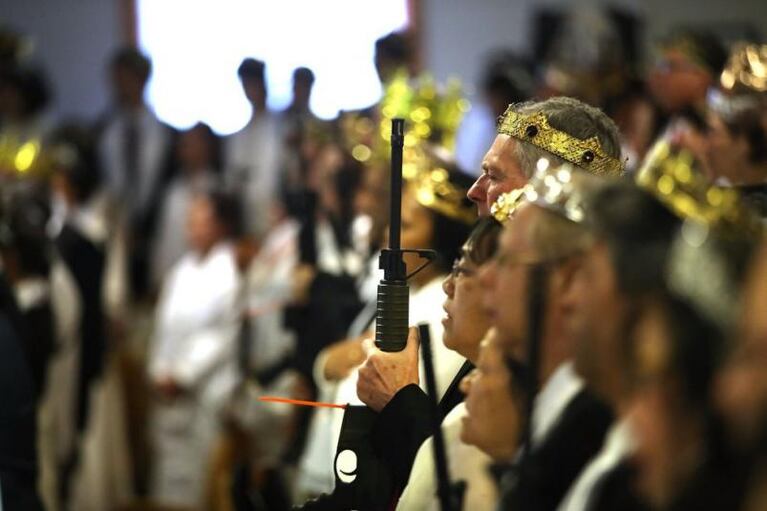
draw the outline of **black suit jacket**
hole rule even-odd
[[[512,468],[515,472],[515,477],[507,478],[510,483],[501,489],[502,509],[545,511],[555,510],[574,481],[588,462],[601,448],[607,430],[612,420],[612,416],[608,408],[588,391],[583,389],[568,404],[559,420],[542,443],[525,456],[520,463]]]
[[[18,311],[3,278],[0,273],[0,389],[3,399],[0,409],[0,499],[0,508],[10,511],[18,510],[31,511],[43,510],[37,493],[36,408],[34,386],[23,347],[23,340],[20,336]]]
[[[634,468],[628,463],[624,462],[619,465],[604,475],[595,488],[591,506],[593,511],[607,511],[619,509],[622,511],[649,511],[649,507],[645,505],[634,490]],[[698,510],[701,508],[695,507],[690,508]]]

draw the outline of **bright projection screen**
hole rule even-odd
[[[242,128],[248,121],[251,111],[242,91],[236,71],[243,58],[252,57],[266,61],[269,107],[274,110],[284,109],[291,100],[292,72],[296,67],[305,66],[313,70],[316,78],[310,107],[317,116],[327,119],[335,117],[339,111],[367,107],[379,99],[381,90],[373,63],[374,41],[380,37],[407,25],[407,0],[137,0],[139,45],[152,58],[153,72],[148,87],[148,101],[162,121],[181,129],[187,128],[199,121],[207,122],[218,134],[230,134]]]

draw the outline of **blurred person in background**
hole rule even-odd
[[[236,354],[236,335],[239,327],[241,280],[236,262],[232,240],[240,233],[240,211],[236,199],[221,192],[208,190],[194,196],[187,212],[188,251],[174,266],[165,279],[156,311],[155,329],[152,337],[147,371],[156,398],[150,425],[153,452],[151,497],[158,503],[193,509],[206,509],[205,492],[212,446],[219,430],[219,414],[237,381]]]
[[[379,265],[379,254],[384,242],[385,229],[388,224],[388,199],[389,173],[383,162],[370,162],[363,167],[360,186],[353,198],[353,205],[356,218],[354,226],[366,227],[365,232],[354,236],[357,251],[363,256],[364,265],[355,285],[363,306],[342,336],[320,352],[313,362],[312,374],[313,384],[317,384],[317,397],[322,401],[334,401],[337,390],[337,382],[347,377],[352,370],[364,360],[364,353],[360,340],[361,336],[368,335],[374,318],[377,304],[377,286],[382,275]],[[331,409],[318,409],[312,415],[307,445],[299,461],[298,500],[332,490],[332,475],[328,470],[332,460],[335,439],[332,434],[339,427],[337,414]]]
[[[679,226],[679,219],[650,194],[630,183],[613,183],[598,191],[589,202],[588,213],[594,240],[584,254],[584,263],[574,277],[572,292],[569,297],[572,312],[569,316],[568,329],[576,338],[575,369],[588,385],[610,408],[615,417],[601,449],[585,467],[573,483],[560,505],[559,510],[613,509],[642,509],[633,487],[629,460],[635,449],[636,440],[625,412],[632,397],[625,360],[625,339],[633,330],[637,308],[642,298],[664,286],[664,269],[670,245]]]
[[[293,71],[293,97],[290,105],[280,113],[280,118],[283,125],[283,145],[280,164],[281,174],[279,181],[280,194],[295,193],[302,187],[306,172],[306,167],[311,157],[307,155],[307,144],[311,145],[312,140],[307,140],[316,133],[331,134],[332,130],[332,124],[319,121],[310,110],[310,101],[315,79],[314,73],[307,67],[299,67]]]
[[[716,385],[731,347],[731,337],[740,314],[739,297],[755,244],[753,238],[735,228],[726,229],[688,222],[672,246],[666,273],[668,292],[664,295],[651,296],[638,311],[636,328],[625,349],[634,370],[631,379],[635,388],[631,405],[627,413],[637,437],[636,465],[637,487],[654,509],[739,509],[749,469],[741,455],[731,449],[725,438],[723,416],[715,405]],[[691,242],[690,232],[705,233],[705,239]],[[698,277],[705,266],[708,278],[703,286]]]
[[[28,194],[18,195],[8,204],[0,229],[0,257],[8,283],[12,288],[23,320],[25,341],[24,346],[31,373],[34,381],[36,397],[40,397],[44,391],[48,374],[48,364],[56,344],[54,321],[51,299],[51,282],[50,278],[51,264],[51,246],[45,230],[45,226],[50,212],[45,198]]]
[[[653,143],[660,134],[662,128],[663,116],[653,100],[644,83],[638,80],[631,80],[626,85],[623,91],[616,96],[612,97],[606,106],[606,112],[615,121],[621,136],[621,153],[625,159],[626,173],[632,173],[636,171]]]
[[[129,229],[130,257],[129,265],[131,293],[133,299],[144,299],[148,290],[150,271],[149,262],[151,241],[156,225],[159,201],[165,192],[168,179],[168,167],[172,153],[173,130],[161,122],[145,102],[144,92],[151,73],[151,61],[137,49],[126,47],[114,52],[109,63],[108,73],[112,104],[97,124],[99,158],[103,173],[104,184],[123,211]]]
[[[4,276],[4,271],[0,268],[0,349],[3,353],[0,358],[5,366],[1,372],[0,381],[4,396],[4,403],[0,423],[0,504],[10,511],[20,510],[40,511],[44,509],[38,493],[38,459],[36,441],[36,413],[34,384],[27,361],[24,344],[29,341],[23,334],[24,326],[14,299],[13,291],[8,285]]]
[[[717,84],[709,90],[708,101],[707,131],[698,147],[708,165],[709,178],[717,184],[735,187],[758,209],[762,217],[767,217],[767,125],[764,121],[767,111],[767,45],[747,44],[735,45]]]
[[[614,6],[589,3],[578,3],[560,11],[544,11],[537,20],[535,51],[540,57],[539,80],[536,97],[542,99],[557,96],[570,96],[597,107],[604,108],[608,100],[623,90],[627,77],[632,71],[636,57],[636,26],[639,22],[631,14]]]
[[[121,224],[108,196],[100,186],[102,176],[98,164],[95,144],[88,130],[79,125],[63,125],[52,135],[48,152],[53,166],[51,179],[52,203],[47,227],[48,235],[53,239],[55,272],[53,283],[58,327],[63,323],[59,348],[52,366],[46,400],[50,401],[50,433],[55,436],[53,444],[59,458],[60,470],[57,482],[61,501],[86,509],[80,504],[91,501],[97,507],[102,501],[94,499],[95,494],[103,495],[104,482],[111,477],[121,479],[128,457],[126,450],[119,384],[119,376],[110,363],[115,346],[121,336],[127,292],[127,274]],[[131,482],[126,478],[115,487],[107,499],[124,497]],[[106,425],[113,419],[120,427]],[[109,444],[111,451],[103,450]]]
[[[678,28],[659,43],[655,62],[647,78],[648,87],[653,97],[668,119],[662,137],[670,141],[692,129],[700,129],[704,126],[706,99],[709,88],[715,84],[725,64],[728,55],[721,42],[712,34],[704,30],[685,28]]]
[[[751,462],[752,473],[747,482],[744,510],[751,511],[762,510],[767,502],[767,463],[765,434],[767,422],[767,382],[765,368],[767,361],[767,319],[763,312],[767,306],[767,246],[762,235],[762,240],[747,269],[741,313],[738,319],[732,348],[717,386],[717,408],[725,417],[727,433],[734,450],[741,455],[740,462]]]
[[[225,177],[227,185],[238,192],[245,209],[245,228],[248,234],[258,239],[262,237],[268,227],[270,204],[278,191],[280,166],[280,158],[282,154],[282,126],[278,116],[268,110],[267,103],[266,67],[263,62],[252,58],[247,58],[242,61],[237,71],[246,97],[252,110],[249,122],[242,130],[228,137],[225,146]]]
[[[187,245],[184,226],[186,214],[192,199],[196,194],[210,188],[221,176],[221,141],[206,124],[198,123],[190,129],[180,133],[175,148],[175,159],[177,163],[177,169],[173,171],[174,176],[161,200],[159,208],[158,224],[152,247],[152,277],[153,289],[157,289],[170,269],[186,251]]]
[[[375,42],[374,63],[380,82],[385,86],[395,75],[399,71],[404,69],[412,77],[416,71],[414,68],[414,53],[409,33],[403,32],[393,32],[380,38]]]

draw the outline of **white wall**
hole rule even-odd
[[[118,0],[0,0],[0,23],[32,36],[35,43],[35,61],[43,64],[54,91],[53,114],[60,117],[94,118],[107,104],[107,96],[104,67],[109,55],[120,43],[120,25],[118,15]]]

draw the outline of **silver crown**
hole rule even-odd
[[[556,213],[575,223],[583,223],[586,217],[584,195],[575,182],[577,170],[569,164],[553,167],[548,159],[542,158],[536,163],[536,170],[529,182],[524,193],[525,197],[528,202]]]

